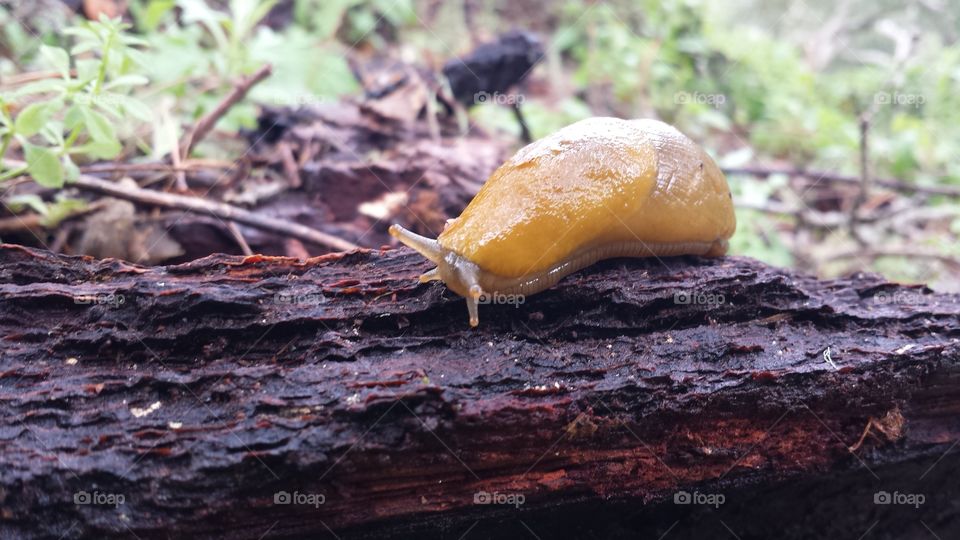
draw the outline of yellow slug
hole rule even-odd
[[[605,258],[689,255],[718,256],[725,254],[736,224],[731,195],[725,177],[713,160],[693,141],[668,124],[654,120],[624,120],[613,118],[593,118],[577,122],[525,147],[495,171],[459,217],[449,223],[436,240],[419,236],[395,224],[389,232],[438,266],[420,276],[420,282],[439,280],[466,299],[471,327],[478,324],[478,300],[485,295],[530,295],[551,287],[567,275]]]

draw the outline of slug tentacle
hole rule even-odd
[[[391,225],[388,232],[404,244],[413,249],[438,266],[419,276],[419,282],[424,283],[436,280],[441,280],[452,290],[466,299],[471,326],[478,326],[478,301],[484,294],[484,290],[480,285],[483,273],[478,266],[455,252],[445,248],[436,240],[427,238],[416,234],[398,225]]]
[[[466,297],[469,319],[469,323],[471,327],[475,327],[479,325],[478,310],[478,304],[477,299],[470,297]]]
[[[440,280],[442,279],[439,273],[439,268],[435,268],[419,276],[419,283],[426,283],[431,281]]]
[[[398,225],[394,224],[389,227],[389,233],[393,236],[399,239],[402,243],[415,250],[429,260],[439,265],[443,258],[443,251],[437,240],[424,237],[416,234]]]

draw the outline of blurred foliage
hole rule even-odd
[[[858,175],[859,171],[859,116],[871,110],[871,165],[875,176],[900,178],[919,184],[960,184],[956,141],[960,140],[960,46],[956,45],[957,2],[908,6],[892,2],[807,2],[800,6],[787,2],[710,3],[694,0],[665,3],[650,0],[594,3],[572,0],[558,8],[560,23],[549,44],[560,51],[564,67],[573,71],[573,97],[588,107],[571,107],[568,100],[558,102],[553,115],[529,114],[532,129],[538,137],[569,121],[569,110],[583,116],[609,114],[624,117],[656,116],[672,123],[706,145],[722,164],[772,163]],[[750,211],[741,211],[732,250],[780,265],[794,264],[791,248],[778,233],[790,220]],[[762,203],[774,197],[776,182],[738,176],[730,181],[738,199]],[[916,279],[916,261],[883,259],[877,264],[895,278]],[[536,97],[531,100],[529,109],[536,110]]]
[[[465,16],[466,3],[425,0],[129,0],[129,15],[144,44],[139,74],[150,81],[136,93],[159,111],[152,142],[154,159],[172,149],[169,136],[159,131],[189,124],[212,108],[236,80],[270,61],[274,75],[252,90],[252,102],[294,107],[359,92],[345,57],[384,51],[437,70],[448,58],[467,52],[476,42],[516,26],[530,28],[544,36],[547,57],[534,71],[522,107],[535,138],[582,118],[597,115],[662,118],[704,144],[722,165],[768,164],[858,174],[859,116],[871,114],[871,163],[874,173],[918,184],[960,184],[956,143],[960,138],[960,48],[957,44],[959,0],[906,4],[888,0],[807,0],[803,2],[747,0],[732,2],[631,0],[481,1],[472,17]],[[74,37],[56,31],[70,23],[62,10],[48,8],[52,0],[40,0],[32,7],[0,8],[0,76],[50,67],[41,45],[70,48]],[[778,264],[800,264],[786,236],[778,232],[790,223],[765,213],[742,211],[732,250]],[[730,178],[737,199],[760,204],[783,193],[785,179],[739,177]],[[470,110],[472,120],[482,127],[519,134],[510,109],[485,103]],[[255,125],[256,107],[249,102],[233,108],[217,128],[228,131]],[[900,277],[911,277],[911,262],[883,260],[876,265]],[[218,145],[207,142],[197,152],[215,155]],[[279,21],[264,22],[279,12],[286,13]],[[29,32],[16,21],[29,20]]]
[[[189,120],[198,118],[214,107],[239,77],[250,74],[266,63],[274,64],[273,75],[252,90],[251,97],[253,102],[294,107],[356,91],[357,86],[344,59],[345,49],[328,34],[317,36],[304,26],[292,25],[280,32],[259,24],[275,4],[277,0],[231,0],[227,11],[218,10],[203,0],[183,0],[156,2],[141,0],[138,8],[133,10],[139,28],[151,30],[147,35],[151,46],[148,75],[155,84],[176,98],[177,109],[185,112]],[[233,107],[217,127],[228,131],[256,125],[256,108],[251,102]],[[205,82],[204,91],[197,92],[197,82]]]
[[[5,156],[12,143],[16,142],[22,152],[26,165],[0,168],[0,179],[7,179],[26,172],[41,186],[58,188],[79,174],[75,159],[113,159],[123,150],[116,126],[132,120],[145,123],[152,119],[151,111],[145,104],[129,95],[134,87],[146,84],[147,80],[139,73],[144,68],[142,53],[137,48],[145,43],[124,31],[129,27],[120,21],[103,18],[96,22],[80,21],[77,25],[64,29],[62,34],[72,37],[74,42],[70,50],[50,45],[40,45],[38,50],[41,63],[51,70],[51,76],[30,82],[10,91],[0,93],[0,159]],[[93,52],[98,53],[93,57],[84,56]]]

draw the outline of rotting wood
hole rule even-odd
[[[682,532],[709,506],[673,504],[677,493],[724,494],[723,523],[745,539],[868,529],[874,520],[886,520],[871,533],[881,538],[911,538],[896,527],[927,525],[945,539],[958,529],[955,442],[960,434],[960,297],[890,283],[870,274],[824,282],[743,258],[608,261],[564,279],[558,286],[515,305],[481,305],[481,326],[469,329],[462,300],[439,285],[415,282],[428,263],[406,250],[337,254],[301,261],[290,258],[214,256],[179,266],[146,268],[7,245],[0,247],[0,517],[0,537],[279,538],[326,537],[329,527],[341,537],[423,537],[444,529],[452,538],[501,538],[526,527],[542,538],[567,536],[586,526],[583,537],[695,537]],[[868,500],[875,492],[926,493],[927,503],[896,524],[875,513],[889,509]],[[849,485],[867,511],[856,513],[816,505]],[[802,509],[806,526],[793,531],[783,520]],[[775,511],[783,493],[795,493],[794,510]],[[123,504],[74,504],[84,494]],[[609,535],[612,507],[626,519]]]

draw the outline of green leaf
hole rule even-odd
[[[19,212],[28,207],[42,215],[46,215],[48,211],[47,205],[39,195],[35,194],[21,194],[13,196],[6,200],[5,204],[12,210],[15,212]]]
[[[138,50],[134,49],[127,49],[125,52],[126,57],[132,62],[138,66],[142,68],[147,68],[150,66],[149,61],[146,55],[142,52]]]
[[[27,171],[40,186],[51,188],[58,188],[63,186],[64,180],[64,173],[60,162],[56,153],[49,148],[27,144],[24,148],[27,165]]]
[[[64,117],[64,128],[71,131],[82,125],[84,121],[84,116],[81,109],[89,108],[89,105],[76,103],[68,109],[66,114]]]
[[[69,155],[64,155],[62,158],[62,163],[65,173],[65,178],[67,182],[71,182],[76,181],[79,177],[81,172],[78,166],[72,160]]]
[[[145,10],[137,16],[138,21],[145,30],[152,31],[156,30],[163,17],[175,6],[175,0],[151,0]]]
[[[57,226],[62,220],[68,218],[73,214],[86,208],[87,204],[85,200],[63,197],[48,205],[46,214],[42,220],[43,225],[49,228]]]
[[[278,0],[261,0],[258,2],[254,2],[255,6],[243,20],[244,26],[244,32],[248,32],[270,12],[276,4]]]
[[[23,109],[17,116],[15,120],[14,128],[16,132],[27,137],[31,136],[39,132],[50,119],[54,113],[58,111],[62,106],[62,101],[58,100],[32,103]]]
[[[119,102],[115,98],[116,94],[103,93],[92,99],[92,105],[96,108],[108,113],[113,117],[119,120],[123,119],[122,113]]]
[[[125,95],[109,93],[103,96],[109,96],[111,100],[122,108],[126,113],[143,122],[152,122],[154,119],[152,110],[144,103],[138,99]]]
[[[84,82],[84,86],[97,78],[100,66],[100,61],[92,59],[79,59],[75,62],[78,82]]]
[[[82,26],[75,26],[66,28],[61,31],[64,34],[76,36],[80,40],[91,40],[99,42],[101,39],[100,34],[91,28],[88,23],[82,23]]]
[[[70,49],[70,55],[76,56],[81,55],[88,52],[100,49],[100,43],[90,40],[86,40],[78,43]]]
[[[103,87],[106,89],[111,89],[121,87],[141,86],[150,83],[147,78],[140,75],[123,75],[112,80]]]
[[[70,68],[70,57],[66,50],[58,47],[54,47],[45,45],[41,45],[40,52],[53,68],[58,71],[64,80],[68,80],[70,76],[69,72]]]
[[[44,79],[23,86],[13,93],[13,97],[16,98],[37,94],[56,92],[64,92],[66,89],[66,83],[61,79]]]
[[[48,142],[47,146],[59,148],[64,144],[64,140],[63,136],[64,128],[63,123],[55,119],[50,119],[43,127],[39,133]]]
[[[224,13],[218,11],[213,9],[203,0],[178,0],[178,5],[182,11],[182,21],[188,24],[193,23],[199,23],[203,25],[215,40],[220,50],[226,50],[229,46],[229,41],[227,36],[224,32],[224,28],[228,25],[229,21]]]
[[[122,150],[122,146],[118,140],[115,139],[111,141],[92,141],[77,147],[73,147],[70,151],[71,154],[84,154],[90,157],[100,159],[114,159]]]
[[[117,140],[116,132],[112,124],[105,116],[89,107],[84,107],[79,110],[83,116],[86,130],[94,141],[103,143]]]
[[[145,47],[149,45],[149,42],[141,38],[132,35],[126,34],[121,34],[119,37],[120,42],[124,45],[130,47],[140,46],[141,47]]]
[[[297,4],[298,9],[302,12],[300,17],[304,17],[309,13],[315,11],[312,18],[314,29],[320,38],[325,40],[333,38],[337,30],[343,21],[343,17],[347,10],[357,4],[357,0],[327,0],[327,1],[308,6],[305,2]]]

